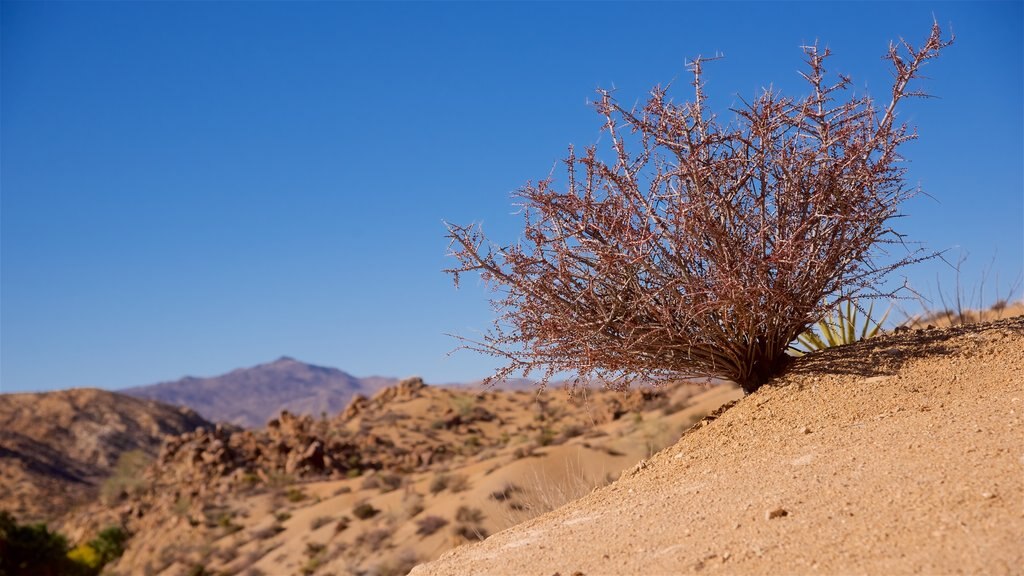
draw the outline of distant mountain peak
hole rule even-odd
[[[274,361],[246,368],[239,368],[220,376],[184,379],[124,390],[126,394],[189,407],[211,420],[251,427],[261,426],[285,408],[295,414],[318,415],[323,412],[333,414],[343,409],[355,394],[371,395],[382,387],[397,383],[397,379],[376,377],[358,378],[340,370],[306,363],[289,356],[282,356]]]

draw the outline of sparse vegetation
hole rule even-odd
[[[500,490],[492,492],[489,496],[492,499],[500,502],[504,502],[510,499],[512,495],[522,490],[513,483],[506,483],[504,487]]]
[[[428,515],[416,521],[417,527],[417,534],[424,537],[430,536],[440,529],[449,524],[448,520],[442,517],[434,515]]]
[[[142,450],[130,450],[120,454],[111,475],[100,486],[100,497],[109,505],[121,500],[138,494],[146,485],[143,472],[153,459]]]
[[[468,489],[470,485],[467,476],[460,474],[451,475],[442,473],[433,478],[429,487],[430,492],[435,495],[447,489],[454,493],[462,492]]]
[[[458,522],[474,524],[480,524],[484,519],[484,515],[482,511],[477,508],[473,508],[466,506],[460,506],[457,510],[455,518]]]
[[[333,520],[332,518],[325,516],[320,516],[313,519],[310,524],[310,530],[314,531],[332,522]]]
[[[838,308],[832,317],[824,318],[817,323],[818,331],[811,329],[798,336],[797,341],[803,348],[791,347],[790,352],[795,355],[801,355],[807,352],[819,351],[830,347],[851,344],[877,335],[889,314],[888,309],[877,322],[873,318],[873,303],[869,304],[863,323],[859,321],[858,314],[859,304],[849,299],[844,305]]]
[[[361,520],[365,520],[373,517],[379,513],[380,511],[367,502],[361,502],[353,508],[352,512],[355,517]]]
[[[286,492],[286,497],[288,501],[292,503],[296,503],[304,500],[308,497],[306,493],[301,489],[296,487],[289,487]]]
[[[357,546],[363,547],[372,552],[380,551],[386,541],[390,539],[391,535],[391,530],[384,528],[380,528],[361,533],[356,537],[355,544]]]
[[[401,487],[404,479],[401,475],[392,473],[375,473],[365,477],[361,485],[361,489],[378,489],[383,493],[393,491]]]

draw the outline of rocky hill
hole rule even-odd
[[[100,485],[120,466],[130,466],[133,458],[141,468],[156,455],[166,435],[175,435],[211,424],[192,411],[97,389],[75,389],[55,392],[0,395],[0,509],[9,510],[23,520],[47,520],[56,517],[71,507],[100,495]]]
[[[275,361],[249,368],[241,368],[220,376],[200,378],[186,377],[176,381],[120,390],[124,394],[191,408],[209,420],[247,427],[260,427],[281,411],[318,416],[323,413],[334,414],[345,407],[355,394],[371,394],[381,388],[396,383],[397,379],[378,377],[358,378],[337,369],[312,365],[287,357],[283,357]]]
[[[546,511],[615,479],[620,472],[674,441],[687,427],[741,392],[731,387],[706,388],[687,384],[641,392],[588,391],[571,399],[562,391],[478,391],[429,387],[411,378],[368,397],[358,395],[342,412],[328,419],[282,413],[262,429],[208,428],[169,439],[145,475],[147,486],[114,507],[98,506],[67,518],[61,530],[84,538],[102,526],[121,523],[134,535],[123,558],[111,568],[116,573],[180,573],[200,570],[252,574],[401,573],[453,546],[478,539]]]

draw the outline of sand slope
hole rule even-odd
[[[450,574],[551,574],[788,573],[945,573],[1020,574],[1024,563],[1024,317],[988,324],[941,330],[913,330],[805,357],[788,376],[744,399],[610,485],[557,510],[494,535],[482,542],[450,551],[439,560],[413,569],[415,576]]]

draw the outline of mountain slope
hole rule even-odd
[[[136,450],[151,458],[155,456],[166,435],[175,435],[211,424],[192,411],[96,389],[74,389],[56,392],[0,395],[0,508],[12,511],[20,520],[51,519],[75,505],[96,496],[101,482],[112,473],[122,454]]]
[[[800,358],[791,373],[748,397],[610,485],[560,509],[497,534],[481,543],[452,550],[439,560],[412,570],[414,575],[486,573],[490,574],[717,573],[1018,573],[1024,562],[1019,536],[1024,532],[1024,450],[1020,441],[1024,433],[1024,317],[994,323],[942,330],[916,330]]]
[[[273,362],[236,370],[220,376],[204,378],[188,377],[175,381],[121,390],[124,394],[189,407],[210,420],[250,427],[262,426],[281,411],[318,416],[322,413],[333,414],[343,409],[356,394],[369,395],[381,388],[396,383],[395,379],[375,377],[361,379],[336,369],[307,364],[288,357],[283,357]]]

